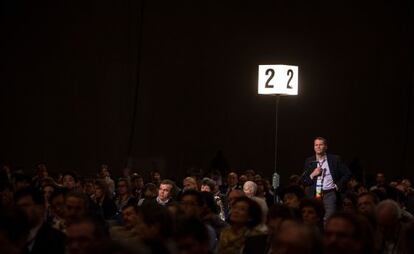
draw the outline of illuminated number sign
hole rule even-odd
[[[259,65],[258,86],[258,94],[271,94],[294,95],[298,95],[298,66],[286,65]]]

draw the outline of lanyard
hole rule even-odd
[[[326,159],[325,157],[322,161],[318,161],[318,167],[321,168],[322,170],[322,174],[319,176],[318,176],[316,184],[316,191],[315,195],[318,199],[322,198],[322,194],[323,182],[325,174],[325,170],[323,169],[322,169],[322,165],[325,163]]]
[[[326,159],[325,157],[322,161],[318,161],[318,167],[322,168],[322,165],[325,163]]]

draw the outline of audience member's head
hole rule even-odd
[[[295,175],[291,175],[289,178],[289,185],[298,185],[300,183],[301,179],[299,175],[293,174]]]
[[[70,191],[74,190],[78,181],[78,177],[75,172],[68,171],[62,174],[63,179],[62,177],[62,185]]]
[[[376,206],[378,203],[378,199],[376,195],[374,193],[370,192],[365,192],[367,193],[363,193],[359,194],[357,201],[358,207],[358,211],[362,214],[366,216],[371,216],[371,217],[375,215],[375,210]]]
[[[93,179],[85,179],[83,183],[83,192],[90,197],[95,194],[94,181]]]
[[[40,179],[42,179],[48,177],[48,171],[46,165],[47,164],[42,163],[38,163],[36,166],[36,176]]]
[[[14,190],[17,191],[21,189],[26,188],[30,186],[31,178],[26,175],[25,175],[22,173],[16,173],[14,176]]]
[[[357,198],[355,194],[353,193],[347,193],[343,199],[342,200],[342,211],[351,213],[355,213],[357,210],[358,205],[357,204]]]
[[[166,179],[162,181],[161,181],[158,192],[158,198],[163,202],[165,202],[172,198],[172,195],[173,189],[175,185],[171,180]]]
[[[383,228],[392,228],[398,225],[402,216],[402,213],[400,208],[397,202],[396,202],[392,200],[388,199],[382,201],[377,205],[376,210],[376,219],[378,226],[382,227]]]
[[[155,169],[151,171],[150,174],[151,180],[150,178],[151,182],[152,182],[157,185],[161,182],[161,175],[159,171]]]
[[[235,190],[231,190],[228,195],[228,206],[231,207],[233,205],[234,201],[235,200],[240,197],[245,196],[245,194],[242,190],[234,189]]]
[[[213,193],[209,192],[202,192],[200,193],[203,198],[204,202],[204,207],[203,211],[202,216],[207,216],[215,214],[215,215],[219,214],[220,210],[219,206],[218,206]]]
[[[246,181],[243,186],[243,191],[247,197],[252,197],[256,195],[257,189],[257,184],[255,182],[251,181]]]
[[[129,182],[127,178],[120,178],[117,183],[117,194],[121,196],[126,195],[128,195],[130,192],[130,186]]]
[[[270,234],[272,234],[278,231],[281,223],[286,220],[295,220],[299,219],[295,217],[295,215],[291,209],[285,205],[279,204],[275,204],[270,207],[270,208],[267,215],[267,219],[266,224],[268,228]]]
[[[50,208],[51,216],[53,216],[59,218],[64,218],[65,216],[65,197],[68,191],[64,188],[57,188],[51,195],[49,199],[50,204]]]
[[[30,225],[33,228],[42,224],[44,220],[45,205],[44,198],[43,194],[39,190],[28,187],[29,188],[23,188],[16,192],[15,196],[15,200],[17,207],[21,209],[27,217]]]
[[[244,227],[253,228],[261,223],[262,219],[262,212],[259,204],[255,201],[245,196],[235,199],[231,208],[230,221],[230,225],[237,227]]]
[[[282,223],[272,242],[272,254],[287,254],[285,253],[294,254],[318,254],[322,252],[322,248],[321,239],[309,228],[297,222],[292,222],[286,223]]]
[[[67,244],[66,248],[68,254],[85,254],[92,251],[91,246],[98,243],[104,242],[107,238],[108,235],[104,227],[103,222],[98,220],[95,218],[87,216],[71,221],[66,230],[66,240]]]
[[[138,214],[139,222],[137,228],[141,235],[141,238],[145,241],[164,241],[172,236],[173,232],[173,220],[171,215],[168,210],[165,206],[161,206],[157,204],[150,203],[140,207],[140,210]]]
[[[131,180],[132,188],[137,189],[142,189],[144,186],[144,181],[142,176],[136,173],[132,174]]]
[[[332,215],[326,222],[324,236],[324,253],[329,254],[346,254],[350,253],[363,254],[369,254],[374,253],[373,240],[373,233],[371,227],[365,218],[356,214],[340,212]]]
[[[210,192],[215,193],[216,191],[216,182],[213,180],[209,178],[204,178],[203,180],[202,178],[201,186],[200,190],[203,192]]]
[[[105,198],[106,197],[110,197],[111,194],[110,193],[108,185],[106,181],[102,179],[99,179],[95,181],[94,188],[95,189],[94,198],[97,200],[101,200]]]
[[[45,201],[48,203],[49,203],[50,197],[53,193],[55,190],[56,186],[52,184],[46,184],[42,186],[42,192],[44,196]]]
[[[401,182],[402,186],[403,185],[408,189],[412,187],[411,180],[407,178],[404,178]]]
[[[321,226],[323,222],[323,219],[325,215],[325,211],[323,203],[320,200],[316,199],[310,199],[306,198],[301,200],[300,205],[300,210],[304,224],[311,226]]]
[[[106,164],[102,164],[99,170],[98,174],[100,178],[106,178],[110,177],[111,173],[110,172],[109,166]]]
[[[138,222],[138,214],[137,207],[133,204],[128,204],[123,207],[122,208],[122,219],[124,227],[128,230],[130,230],[136,226]]]
[[[238,182],[238,177],[237,173],[233,172],[230,172],[227,177],[227,183],[230,188],[237,186]]]
[[[204,205],[205,204],[204,199],[201,193],[196,190],[190,189],[182,193],[179,199],[180,207],[184,214],[188,217],[195,217],[200,218],[201,213]]]
[[[381,172],[380,172],[376,174],[376,185],[382,185],[386,184],[386,181],[385,174]]]
[[[183,184],[183,189],[184,191],[192,189],[193,190],[198,190],[198,185],[196,179],[193,177],[186,177],[185,179],[184,177]]]
[[[246,175],[244,174],[243,174],[239,176],[239,182],[240,186],[244,186],[244,183],[248,180]]]
[[[284,204],[291,208],[299,208],[300,202],[302,198],[304,198],[305,195],[303,190],[300,186],[296,185],[291,185],[286,187],[281,191],[280,196],[282,199]]]
[[[358,184],[354,186],[353,190],[357,195],[368,192],[368,189],[362,184]]]
[[[87,196],[84,195],[86,194],[75,192],[68,192],[65,198],[64,209],[64,218],[65,220],[68,224],[74,221],[78,220],[84,216],[88,213],[89,205],[89,200]]]
[[[148,183],[144,185],[143,190],[143,198],[149,199],[156,198],[158,194],[157,186],[153,183]]]
[[[183,220],[178,223],[174,237],[176,241],[179,254],[209,254],[209,235],[206,226],[199,219],[192,217]]]
[[[266,183],[265,180],[261,179],[260,180],[256,180],[255,182],[257,186],[256,196],[262,197],[266,196],[264,195],[269,191]]]

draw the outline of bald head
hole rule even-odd
[[[243,192],[244,192],[246,196],[251,197],[255,196],[257,189],[257,184],[252,181],[247,181],[243,186]]]

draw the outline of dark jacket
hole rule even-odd
[[[333,180],[337,187],[340,192],[345,191],[347,183],[351,177],[351,173],[347,166],[342,162],[339,156],[330,154],[326,154],[330,172],[332,176]],[[305,159],[304,172],[301,178],[302,182],[306,185],[310,186],[310,191],[314,196],[316,189],[316,177],[313,179],[310,178],[310,175],[317,166],[316,156],[312,156]]]
[[[35,254],[51,253],[56,254],[65,254],[65,235],[60,231],[53,228],[49,224],[44,223],[39,230],[36,236],[34,241],[35,241],[31,251],[26,253]]]

